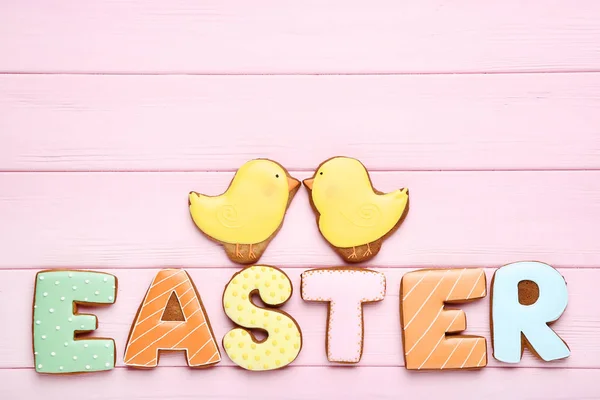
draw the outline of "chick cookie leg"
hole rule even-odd
[[[370,245],[371,244],[367,243],[367,250],[363,253],[363,257],[365,257],[373,254],[371,250]]]
[[[253,246],[251,243],[249,246],[248,258],[251,259],[255,259],[257,258],[254,252],[253,251]]]
[[[236,257],[242,258],[243,256],[239,249],[239,244],[236,244],[235,251]]]
[[[355,247],[352,247],[353,251],[353,253],[348,256],[348,259],[354,259],[352,258],[356,259],[357,258],[356,249]]]

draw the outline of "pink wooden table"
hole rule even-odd
[[[593,0],[516,0],[498,1],[454,0],[127,0],[0,0],[0,399],[253,399],[509,399],[600,399],[600,26],[600,2]],[[222,288],[236,270],[218,246],[201,237],[191,221],[185,202],[190,190],[218,193],[226,188],[236,168],[251,158],[266,157],[279,161],[297,177],[306,179],[321,161],[336,154],[358,157],[370,168],[375,186],[383,191],[409,186],[412,208],[404,224],[368,266],[387,274],[388,289],[385,301],[365,307],[365,346],[362,361],[355,367],[334,366],[327,361],[324,348],[327,307],[301,301],[298,290],[284,309],[296,317],[304,332],[304,347],[297,360],[287,369],[253,374],[235,367],[227,358],[209,370],[189,370],[181,354],[164,356],[154,371],[135,371],[123,367],[122,353],[132,319],[156,269],[169,266],[186,267],[199,289],[219,342],[231,326],[221,309]],[[570,305],[554,328],[569,345],[573,356],[561,362],[543,363],[526,352],[521,364],[510,367],[493,360],[481,371],[413,373],[404,369],[397,304],[401,276],[414,268],[480,266],[489,274],[506,263],[532,259],[546,262],[559,269],[568,282]],[[111,372],[74,376],[42,376],[34,372],[31,344],[31,306],[35,273],[42,268],[92,268],[115,274],[120,281],[117,304],[95,311],[101,323],[97,335],[116,339],[118,367]],[[340,260],[319,236],[304,188],[291,205],[283,228],[260,261],[283,268],[298,289],[300,273],[309,268],[340,265]],[[489,337],[489,297],[467,306],[468,333]]]

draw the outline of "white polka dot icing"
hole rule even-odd
[[[293,319],[281,311],[259,308],[250,301],[250,293],[257,292],[264,303],[268,305],[279,306],[283,304],[291,297],[292,287],[290,280],[283,272],[275,268],[266,266],[251,266],[234,275],[224,291],[223,302],[225,312],[230,319],[239,325],[248,328],[258,328],[268,331],[268,336],[264,341],[259,343],[250,332],[245,329],[239,328],[232,329],[223,337],[223,345],[227,354],[232,361],[243,368],[250,370],[269,370],[281,368],[294,361],[300,351],[302,344],[302,338],[300,329]]]
[[[97,318],[92,315],[81,315],[75,314],[73,303],[83,303],[86,298],[92,299],[94,304],[112,304],[116,295],[116,277],[105,273],[84,271],[41,271],[37,275],[34,299],[33,336],[34,352],[36,371],[42,373],[69,373],[102,371],[114,368],[114,340],[101,338],[75,340],[74,330],[81,332],[94,331],[97,327]]]

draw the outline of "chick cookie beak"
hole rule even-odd
[[[309,179],[305,179],[303,182],[306,187],[310,190],[312,190],[314,179],[315,178],[311,178]]]
[[[288,187],[290,192],[294,190],[300,183],[299,181],[294,178],[293,178],[290,176],[287,177],[288,183]]]

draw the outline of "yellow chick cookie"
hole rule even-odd
[[[265,159],[256,159],[248,162],[239,168],[225,193],[217,196],[209,196],[193,192],[189,193],[189,207],[192,219],[196,225],[205,235],[223,245],[228,256],[232,261],[243,264],[253,263],[259,259],[269,243],[281,227],[287,209],[299,186],[299,181],[290,176],[286,169],[276,162]]]
[[[348,262],[362,262],[370,259],[378,253],[384,240],[399,227],[408,209],[409,200],[408,189],[404,188],[388,193],[382,193],[373,188],[368,172],[362,163],[356,159],[344,157],[334,157],[321,164],[312,178],[304,180],[304,184],[310,190],[311,203],[317,214],[317,221],[321,234],[340,255]]]

